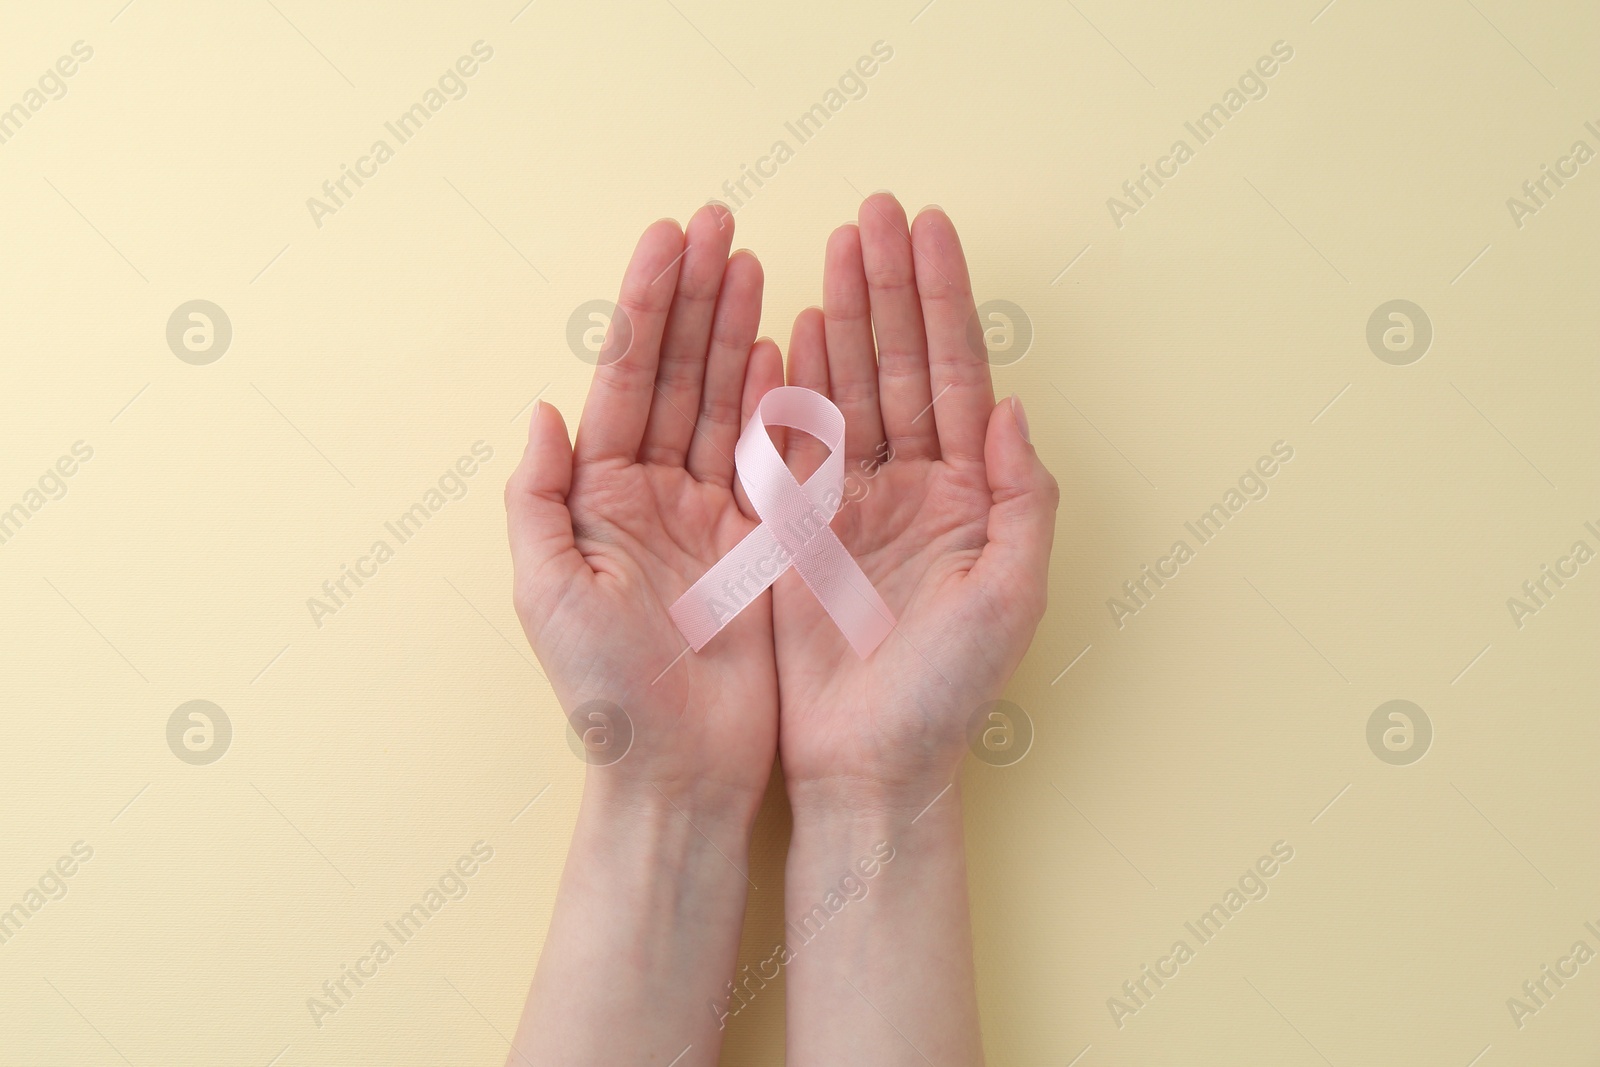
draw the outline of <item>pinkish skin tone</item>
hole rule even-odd
[[[536,405],[526,453],[506,489],[518,616],[567,713],[597,698],[625,709],[633,740],[621,760],[591,767],[554,912],[509,1064],[715,1064],[731,1016],[730,981],[784,970],[789,1064],[981,1064],[958,779],[971,712],[1000,695],[1042,616],[1058,489],[1030,442],[1020,401],[994,401],[987,359],[971,345],[974,304],[960,240],[942,210],[925,208],[912,225],[893,196],[874,193],[826,245],[823,306],[800,313],[791,336],[786,382],[830,395],[847,418],[846,467],[873,466],[871,490],[838,514],[832,526],[899,619],[897,630],[863,661],[791,571],[694,654],[666,615],[671,603],[759,522],[735,484],[733,446],[762,394],[786,381],[783,357],[771,340],[757,340],[763,275],[754,255],[730,252],[733,218],[717,205],[700,210],[684,231],[668,219],[646,229],[625,276],[619,301],[633,328],[628,353],[598,367],[574,445],[556,408]],[[748,961],[738,957],[752,824],[779,752],[795,825],[785,873],[787,945]],[[777,429],[773,439],[800,479],[823,458],[815,439]]]

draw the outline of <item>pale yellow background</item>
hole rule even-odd
[[[881,39],[895,57],[737,216],[739,236],[767,265],[765,331],[785,343],[794,313],[819,299],[822,242],[874,188],[945,207],[962,231],[978,297],[1016,302],[1037,331],[1026,359],[995,372],[997,391],[1024,397],[1037,444],[1064,488],[1047,617],[1009,692],[1037,727],[1032,752],[1009,769],[970,763],[964,781],[985,1045],[994,1064],[1482,1064],[1589,1064],[1600,1047],[1600,962],[1592,963],[1519,1032],[1504,1002],[1600,921],[1595,641],[1600,564],[1590,564],[1519,631],[1505,602],[1597,520],[1595,311],[1600,162],[1517,229],[1504,201],[1600,120],[1600,18],[1592,4],[1487,0],[1176,3],[731,3],[720,0],[416,4],[105,0],[5,7],[0,35],[0,106],[8,106],[80,38],[95,55],[0,153],[0,507],[9,507],[80,438],[95,457],[0,552],[0,908],[16,900],[80,838],[95,856],[0,954],[0,1064],[490,1064],[502,1061],[543,939],[584,773],[510,608],[500,491],[540,391],[575,423],[590,371],[563,340],[569,313],[614,289],[638,231],[662,214],[685,220]],[[346,1008],[314,1027],[305,1002],[480,838],[496,857]],[[1280,438],[1296,458],[1121,631],[1105,603]],[[1105,1004],[1278,839],[1296,859],[1120,1031]],[[1279,39],[1295,51],[1268,87],[1119,231],[1105,203]],[[313,625],[306,600],[480,439],[495,458],[335,616]],[[337,214],[316,228],[304,203],[481,38],[495,58]],[[779,934],[786,810],[775,792],[757,831],[744,959],[763,959]],[[1363,339],[1368,314],[1393,297],[1420,303],[1436,330],[1426,358],[1403,368],[1378,361]],[[218,703],[235,727],[230,751],[210,767],[180,763],[164,740],[171,711],[197,697]],[[1390,767],[1366,747],[1368,715],[1395,697],[1425,708],[1436,737],[1421,763]],[[226,309],[235,338],[215,364],[180,363],[163,338],[173,308],[200,297]],[[725,1064],[781,1061],[782,994],[769,991],[730,1028]]]

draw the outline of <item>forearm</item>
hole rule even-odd
[[[975,990],[959,784],[940,795],[941,784],[868,799],[833,785],[790,786],[794,828],[787,867],[786,898],[788,1062],[794,1067],[853,1065],[970,1065],[983,1063]]]
[[[509,1063],[515,1067],[633,1063],[680,1067],[717,1064],[722,1028],[707,1004],[721,999],[734,966],[748,885],[745,873],[750,833],[759,799],[693,790],[669,798],[651,785],[619,784],[611,768],[591,768],[549,931]]]

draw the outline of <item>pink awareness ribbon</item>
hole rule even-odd
[[[787,386],[768,391],[745,427],[735,448],[735,469],[761,523],[696,582],[672,605],[669,615],[696,652],[793,565],[860,658],[866,658],[895,626],[895,617],[829,525],[843,501],[845,420],[837,407],[825,396],[807,388]],[[826,460],[801,486],[776,450],[766,430],[768,425],[789,427],[814,435],[830,450]]]

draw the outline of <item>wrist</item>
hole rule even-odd
[[[869,836],[929,823],[947,824],[952,816],[959,827],[961,816],[959,766],[947,774],[921,774],[890,778],[839,776],[803,779],[787,778],[786,783],[795,828],[827,828]]]
[[[586,773],[581,818],[609,832],[628,835],[680,836],[683,830],[702,836],[725,850],[731,845],[746,849],[763,795],[745,786],[730,786],[708,777],[681,779],[658,779],[622,774],[614,767],[591,766]]]

